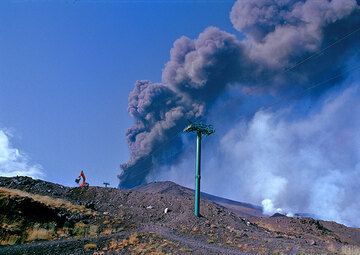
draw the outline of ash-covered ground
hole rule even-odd
[[[340,224],[308,218],[292,218],[277,214],[272,217],[262,215],[260,207],[220,198],[204,194],[201,203],[201,218],[196,218],[193,214],[193,191],[171,182],[158,182],[130,190],[122,190],[102,187],[72,188],[27,177],[0,178],[0,254],[155,254],[360,254],[360,229],[350,228]]]

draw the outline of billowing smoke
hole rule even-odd
[[[348,36],[339,44],[327,49],[326,54],[312,54],[327,47],[343,36],[349,34],[360,25],[359,5],[356,0],[284,0],[280,1],[270,0],[242,0],[236,1],[230,13],[230,17],[234,27],[245,36],[240,40],[235,36],[214,27],[209,27],[194,40],[184,37],[176,40],[170,53],[170,60],[165,66],[160,84],[147,81],[137,81],[129,97],[129,112],[136,122],[127,132],[127,140],[130,150],[130,160],[122,165],[119,187],[131,187],[144,183],[147,176],[159,174],[164,154],[176,152],[177,157],[167,160],[166,165],[171,165],[179,159],[183,142],[179,133],[188,120],[194,121],[205,118],[215,110],[218,101],[228,92],[230,87],[236,87],[245,94],[268,93],[277,96],[291,95],[334,73],[342,73],[344,67],[343,63],[349,58],[359,40],[359,35]],[[333,84],[346,77],[346,72],[335,80],[331,80]],[[303,63],[303,59],[310,61]],[[315,91],[320,93],[323,89]],[[238,114],[242,114],[241,108]]]
[[[239,71],[243,61],[241,46],[234,36],[213,27],[209,27],[194,41],[184,37],[177,39],[171,52],[171,59],[165,66],[162,83],[152,83],[148,81],[137,81],[134,88],[129,97],[129,114],[135,118],[135,124],[127,131],[127,139],[130,150],[130,160],[122,165],[123,171],[120,177],[120,187],[131,187],[143,183],[146,177],[164,150],[168,151],[172,148],[164,148],[160,151],[155,149],[177,135],[169,147],[176,148],[181,142],[179,134],[188,120],[197,120],[204,116],[209,106],[224,90],[226,85],[237,80],[240,75]]]
[[[352,226],[360,226],[360,221],[358,214],[360,207],[360,194],[358,190],[360,175],[360,119],[356,117],[360,115],[360,85],[358,72],[357,81],[346,82],[339,88],[332,89],[311,105],[306,114],[298,114],[299,105],[308,105],[305,98],[293,103],[284,108],[275,110],[260,110],[249,120],[244,119],[236,123],[216,142],[216,146],[205,145],[204,152],[202,184],[204,191],[233,199],[262,205],[266,214],[271,214],[277,212],[292,214],[302,212],[314,214],[324,219],[337,221]],[[191,187],[194,173],[192,155],[186,155],[176,164],[171,166],[168,171],[162,171],[156,178],[163,180],[172,180]]]
[[[12,146],[9,138],[11,137],[10,133],[0,129],[0,176],[10,177],[18,175],[24,176],[28,176],[36,178],[39,178],[43,176],[43,172],[41,166],[37,164],[31,164],[28,156],[22,152]]]
[[[333,0],[329,1],[319,0],[310,0],[304,1],[284,0],[280,1],[272,0],[260,0],[258,1],[246,0],[236,2],[231,12],[231,20],[235,28],[244,32],[248,36],[246,42],[247,54],[252,60],[265,66],[265,68],[279,68],[291,66],[291,62],[300,58],[304,58],[307,53],[316,51],[329,38],[324,38],[328,26],[348,17],[358,7],[355,0]],[[334,33],[334,27],[331,27],[331,33]]]

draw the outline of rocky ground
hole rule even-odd
[[[18,177],[10,178],[0,177],[0,254],[241,254],[360,254],[360,229],[349,228],[340,224],[307,218],[294,218],[277,215],[266,217],[262,215],[260,207],[215,197],[210,195],[204,195],[201,204],[201,218],[193,217],[193,191],[170,182],[153,183],[133,190],[122,190],[98,187],[72,188],[26,177]]]

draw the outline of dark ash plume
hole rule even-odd
[[[335,36],[333,31],[346,31],[360,25],[359,6],[355,0],[335,0],[331,1],[313,0],[302,1],[286,0],[282,1],[268,0],[255,1],[244,0],[234,3],[230,16],[235,28],[245,34],[245,39],[239,41],[235,36],[210,26],[194,40],[184,37],[176,40],[170,53],[170,60],[164,67],[161,83],[152,83],[148,81],[138,81],[129,96],[129,112],[136,122],[126,133],[130,151],[130,160],[122,165],[119,187],[129,188],[144,183],[148,175],[156,164],[162,164],[158,160],[164,151],[173,148],[181,148],[181,140],[179,134],[187,120],[196,120],[204,117],[218,97],[223,94],[229,84],[235,84],[241,87],[267,89],[279,91],[279,88],[292,88],[304,86],[311,79],[319,77],[309,74],[314,68],[309,65],[304,65],[295,74],[291,72],[283,73],[284,69],[288,68],[334,41]],[[352,39],[346,41],[348,48],[335,48],[331,52],[335,69],[341,67],[340,63],[358,39]],[[317,67],[320,71],[329,62],[325,57],[317,60]],[[172,138],[178,136],[163,148],[158,148]]]
[[[230,15],[231,20],[235,28],[243,32],[247,35],[247,40],[244,41],[247,47],[247,55],[254,61],[258,63],[263,64],[268,68],[282,68],[289,65],[293,61],[319,49],[322,44],[331,38],[324,38],[324,29],[349,16],[354,10],[359,8],[355,0],[334,0],[330,1],[316,0],[299,1],[289,0],[280,1],[272,0],[262,0],[258,1],[244,0],[235,2]],[[351,25],[351,20],[348,20],[348,25]],[[353,19],[359,15],[354,15]]]
[[[241,57],[241,47],[235,37],[216,28],[210,27],[200,34],[198,39],[193,40],[183,37],[176,41],[171,52],[171,59],[165,66],[162,83],[152,83],[148,81],[137,81],[134,89],[129,96],[129,113],[136,120],[134,125],[127,132],[127,139],[130,150],[130,160],[121,166],[123,171],[119,176],[121,182],[120,187],[129,188],[143,183],[153,164],[156,164],[156,159],[161,155],[162,151],[156,151],[157,155],[153,153],[156,148],[180,132],[188,120],[195,120],[203,117],[210,103],[223,91],[227,83],[234,81],[238,75],[236,72],[239,68]],[[179,138],[169,146],[176,146],[181,142]]]

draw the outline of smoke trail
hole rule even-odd
[[[266,199],[272,201],[277,208],[281,208],[288,212],[307,212],[319,215],[324,219],[333,220],[353,226],[360,226],[360,221],[356,214],[360,209],[360,194],[357,187],[360,176],[360,155],[358,149],[360,145],[360,120],[354,116],[360,115],[360,83],[356,82],[350,87],[331,94],[320,103],[319,109],[315,109],[305,116],[299,116],[294,119],[294,110],[290,109],[274,111],[260,111],[248,122],[241,122],[224,136],[220,142],[219,155],[213,156],[212,163],[208,166],[210,175],[205,183],[205,188],[210,192],[223,193],[222,195],[259,204]],[[217,177],[218,183],[226,183],[232,190],[222,192],[223,184],[215,190],[211,178],[215,178],[216,169],[222,169],[221,177]]]
[[[325,28],[349,16],[358,7],[355,0],[334,0],[330,1],[316,0],[299,1],[289,0],[282,1],[268,0],[253,1],[249,0],[236,2],[232,9],[230,17],[235,28],[246,33],[248,37],[245,43],[247,47],[247,55],[251,57],[254,61],[265,65],[265,68],[281,68],[289,65],[291,61],[295,60],[310,52],[316,51],[320,47],[324,40],[329,40],[325,36]],[[351,25],[351,21],[348,20],[346,24]],[[331,32],[334,32],[335,28],[331,27]]]
[[[233,127],[221,137],[212,137],[204,148],[202,185],[203,191],[236,200],[264,205],[264,213],[270,214],[279,212],[288,214],[302,212],[310,213],[319,216],[323,219],[336,221],[351,226],[360,226],[358,215],[360,208],[360,194],[358,190],[358,184],[360,177],[360,155],[359,151],[360,141],[360,121],[358,117],[360,113],[360,84],[358,80],[360,73],[358,70],[358,77],[350,85],[346,82],[340,89],[332,90],[324,96],[312,103],[312,108],[308,109],[307,98],[295,102],[286,108],[275,110],[259,110],[250,120],[244,119],[231,126]],[[179,162],[157,173],[156,180],[171,180],[186,186],[192,187],[194,157],[193,153],[183,155]],[[307,107],[307,114],[299,113],[298,107]]]
[[[148,81],[138,81],[129,97],[129,112],[135,119],[135,124],[127,131],[127,139],[130,150],[130,160],[122,166],[123,172],[120,176],[120,187],[130,187],[143,183],[153,163],[159,155],[153,155],[153,151],[160,145],[179,132],[188,120],[195,120],[204,116],[208,106],[224,89],[227,84],[236,80],[237,73],[233,67],[241,65],[240,46],[235,37],[216,28],[211,27],[206,30],[194,41],[184,37],[177,40],[171,52],[171,60],[166,64],[163,74],[163,83],[154,84]],[[176,141],[172,141],[172,146],[176,147],[181,141],[179,137]],[[146,156],[152,154],[151,158]]]
[[[279,1],[266,0],[258,1],[236,1],[233,7],[230,16],[235,28],[245,35],[245,39],[240,41],[233,35],[210,26],[194,40],[184,37],[176,40],[170,54],[170,59],[163,71],[161,83],[152,83],[148,81],[138,81],[129,97],[129,112],[136,122],[127,132],[127,140],[130,150],[130,160],[122,166],[119,187],[131,187],[144,183],[146,178],[165,151],[181,148],[180,136],[161,149],[158,148],[178,134],[188,119],[195,120],[205,117],[215,103],[228,89],[229,85],[236,86],[251,93],[270,91],[277,94],[292,93],[307,85],[309,81],[324,78],[323,70],[330,72],[341,70],[343,61],[347,58],[360,37],[352,37],[343,42],[341,47],[333,47],[323,57],[316,56],[316,67],[312,64],[302,65],[293,72],[292,67],[318,50],[327,46],[336,40],[339,35],[344,35],[360,25],[359,6],[355,0],[342,0],[324,1],[318,0],[296,1],[291,0]],[[332,67],[328,67],[331,58]]]
[[[7,177],[19,175],[30,176],[35,178],[39,178],[43,176],[42,167],[39,165],[32,165],[29,161],[27,154],[22,153],[17,149],[11,146],[8,133],[0,129],[0,176],[4,176]]]

